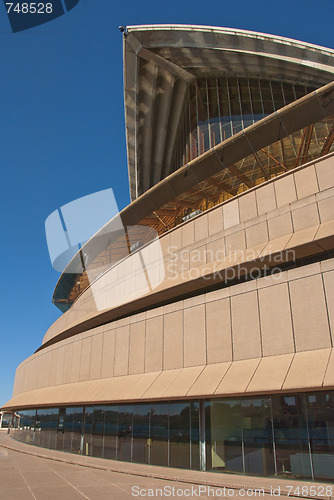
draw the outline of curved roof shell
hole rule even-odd
[[[334,50],[299,41],[272,35],[236,29],[201,26],[173,25],[144,25],[142,26],[128,26],[124,34],[124,81],[127,146],[130,189],[132,200],[160,181],[170,169],[171,156],[187,88],[192,81],[201,76],[212,75],[262,78],[309,85],[317,88],[333,80],[334,70]]]

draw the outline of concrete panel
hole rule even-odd
[[[183,311],[177,311],[165,315],[164,320],[164,344],[163,351],[164,355],[163,368],[166,370],[183,367],[184,357],[183,346],[184,342],[183,325]]]
[[[79,381],[84,381],[89,379],[90,370],[91,354],[91,337],[82,340],[81,357],[80,362]]]
[[[182,245],[181,236],[181,227],[177,228],[176,228],[170,232],[170,245],[171,247],[175,247],[175,250],[180,249]]]
[[[247,228],[246,231],[246,244],[248,248],[256,246],[260,244],[268,241],[268,231],[267,222],[262,222],[260,223],[255,225]]]
[[[290,292],[296,351],[306,351],[314,349],[322,349],[331,346],[331,341],[328,322],[326,306],[323,285],[321,275],[315,275],[303,278],[289,282]]]
[[[286,391],[287,390],[304,389],[319,388],[323,385],[324,378],[330,355],[332,349],[321,349],[319,350],[309,351],[296,353],[293,360],[286,379],[283,385],[282,389]]]
[[[80,341],[75,341],[74,343],[73,341],[72,352],[71,373],[70,382],[77,382],[79,381],[80,371],[80,364],[81,354],[82,342]]]
[[[171,383],[167,389],[163,394],[163,397],[168,398],[180,397],[181,398],[185,397],[187,393],[190,389],[193,384],[197,379],[203,370],[205,366],[196,366],[182,369],[181,371]]]
[[[56,378],[57,360],[59,351],[59,347],[51,349],[50,353],[51,357],[50,362],[50,368],[48,385],[52,386],[56,384]],[[62,377],[61,375],[60,382],[57,383],[61,383]]]
[[[63,374],[62,380],[62,384],[65,384],[70,383],[71,379],[71,374],[72,356],[73,342],[71,342],[65,345],[64,357]]]
[[[265,214],[277,208],[274,187],[272,182],[265,185],[258,187],[255,192],[256,196],[258,212],[259,215]]]
[[[115,346],[115,329],[109,329],[104,332],[103,337],[103,349],[102,356],[101,373],[101,377],[104,378],[112,377],[114,373],[114,368]]]
[[[147,320],[146,327],[145,354],[145,372],[162,371],[162,360],[163,338],[163,316],[158,316]]]
[[[115,331],[115,347],[114,370],[114,375],[115,377],[129,374],[128,373],[129,349],[129,325],[124,325],[126,326],[117,327]]]
[[[201,247],[198,247],[189,252],[189,267],[190,269],[200,267],[198,266],[202,265],[206,263],[207,252],[206,245],[202,245]]]
[[[313,204],[305,206],[301,208],[292,211],[292,215],[294,231],[298,231],[320,224],[317,206],[314,202]]]
[[[334,349],[331,349],[331,352],[328,364],[326,368],[326,370],[323,384],[324,388],[328,386],[331,390],[334,385]]]
[[[205,322],[205,305],[200,305],[186,309],[185,308],[184,315],[184,366],[187,367],[201,365],[206,365],[206,345]]]
[[[230,300],[228,298],[206,303],[206,331],[207,337],[206,341],[207,343],[207,363],[209,364],[232,360],[232,347],[231,330],[230,307]]]
[[[216,396],[220,395],[223,396],[230,394],[240,394],[244,393],[252,378],[259,364],[260,360],[259,358],[257,359],[251,359],[240,361],[235,361],[233,362],[225,375],[215,391]]]
[[[129,391],[125,394],[124,399],[129,400],[136,400],[140,399],[143,395],[149,388],[157,378],[161,372],[152,372],[148,373],[144,373],[135,384],[131,387]]]
[[[325,250],[330,250],[334,248],[334,220],[333,220],[321,224],[316,234],[315,239],[316,244],[318,245]]]
[[[239,201],[240,200],[236,199],[235,200],[228,202],[227,203],[223,205],[223,214],[224,228],[225,230],[240,223],[239,206]]]
[[[204,214],[195,218],[194,222],[195,230],[195,242],[201,241],[202,240],[208,237],[208,214]]]
[[[316,193],[319,191],[318,183],[314,165],[308,167],[300,170],[294,173],[296,189],[298,199],[301,199]]]
[[[223,210],[221,205],[208,213],[208,226],[209,236],[210,236],[223,231]]]
[[[281,354],[294,353],[294,340],[293,336],[291,312],[290,305],[289,292],[287,283],[275,285],[260,289],[258,293],[259,297],[259,304],[262,342],[263,356],[272,356]]]
[[[103,331],[91,337],[92,338],[92,343],[90,371],[90,380],[99,379],[101,376],[102,354],[103,346]]]
[[[222,237],[207,244],[206,259],[207,262],[211,262],[217,260],[223,259],[225,255],[225,238]]]
[[[323,199],[318,201],[318,206],[320,215],[321,223],[326,222],[334,219],[334,206],[333,197],[328,197],[330,198]]]
[[[315,167],[318,181],[320,190],[328,189],[334,186],[334,156],[331,157],[316,163]]]
[[[281,207],[292,203],[297,200],[296,190],[293,175],[287,175],[278,179],[274,181],[275,194],[276,192],[277,207]]]
[[[286,377],[294,356],[294,354],[287,354],[283,355],[273,356],[262,358],[250,383],[247,388],[246,392],[261,392],[280,391]]]
[[[188,397],[202,397],[211,396],[216,390],[219,384],[224,376],[231,365],[230,361],[223,363],[219,363],[215,364],[207,365],[193,384],[187,394]]]
[[[286,235],[291,234],[293,231],[292,221],[290,211],[277,217],[272,218],[268,220],[269,239],[274,240]]]
[[[97,391],[95,395],[95,400],[99,402],[118,401],[122,400],[129,391],[133,386],[142,376],[140,373],[135,375],[131,375],[119,377],[109,378],[104,385],[105,380],[103,381],[104,387],[99,391]]]
[[[188,246],[193,244],[195,240],[194,227],[194,221],[189,221],[181,227],[181,234],[182,248],[184,248]]]
[[[129,374],[144,373],[145,359],[145,328],[146,322],[142,321],[130,325],[130,335],[129,358]]]
[[[233,358],[235,360],[240,360],[259,357],[262,355],[260,333],[257,292],[255,291],[231,297],[232,324]]]
[[[239,198],[240,221],[240,222],[244,222],[252,219],[256,217],[257,217],[258,213],[257,211],[256,196],[255,191],[251,191],[244,195]]]
[[[321,252],[321,248],[314,243],[313,241],[317,233],[319,226],[312,226],[314,227],[307,228],[300,231],[295,232],[290,239],[285,249],[292,249],[295,253],[295,258],[300,258]]]
[[[334,344],[334,271],[324,272],[323,277],[325,290],[325,294],[327,310],[329,319],[331,334],[331,339],[332,347]]]
[[[62,345],[64,346],[59,346],[55,351],[57,355],[56,363],[55,368],[56,370],[54,382],[54,385],[59,385],[63,383],[65,367],[66,351],[66,346]],[[51,382],[50,380],[50,385],[52,385]],[[68,379],[69,381],[69,377],[68,375]]]
[[[181,369],[175,369],[173,370],[169,370],[163,371],[144,394],[143,393],[142,399],[158,399],[162,397],[162,395],[168,388],[176,377],[181,371]]]
[[[244,230],[240,231],[236,232],[225,237],[225,251],[226,255],[230,255],[235,252],[239,252],[246,249],[246,234]]]

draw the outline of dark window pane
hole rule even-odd
[[[117,422],[118,418],[118,412],[116,406],[106,406],[105,409],[105,416],[104,439],[104,458],[117,459],[118,432]]]
[[[117,460],[128,461],[132,461],[131,447],[132,443],[132,434],[133,422],[132,407],[128,405],[126,406],[118,406],[118,441]]]
[[[308,478],[312,477],[311,464],[308,445],[308,439],[304,403],[302,394],[292,394],[283,396],[276,395],[272,397],[272,402],[275,444],[276,446],[277,470],[278,476],[285,477],[293,475],[297,477],[303,477]]]
[[[136,405],[132,406],[133,414],[133,442],[132,461],[140,463],[149,463],[150,455],[150,449],[151,443],[149,434],[150,420],[150,407],[147,403],[142,405]]]
[[[334,391],[325,391],[310,394],[306,394],[306,403],[308,422],[314,476],[316,480],[334,480]]]
[[[272,430],[271,413],[271,402],[270,398],[255,398],[249,399],[244,398],[241,403],[242,409],[242,421],[244,448],[245,473],[264,475],[275,475],[275,467]]]
[[[261,92],[262,96],[264,111],[265,115],[273,113],[274,110],[272,97],[270,85],[268,81],[263,81],[263,79],[260,83]]]
[[[243,472],[242,439],[240,400],[236,399],[234,400],[211,400],[210,405],[210,409],[211,441],[210,445],[211,449],[211,465],[213,470],[224,471]]]
[[[152,403],[149,410],[151,415],[150,430],[151,447],[150,454],[150,464],[157,465],[168,466],[168,441],[169,437],[168,428],[169,424],[168,403],[160,403],[156,404]]]
[[[169,403],[170,433],[170,462],[169,464],[171,467],[190,468],[190,403]]]

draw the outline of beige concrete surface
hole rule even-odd
[[[0,433],[0,500],[64,500],[81,499],[94,500],[115,499],[119,500],[135,498],[134,492],[141,490],[143,494],[138,498],[151,496],[148,490],[162,489],[162,495],[159,491],[154,497],[162,498],[173,497],[167,494],[164,488],[175,489],[174,498],[200,498],[204,500],[211,498],[232,498],[236,497],[275,498],[272,494],[273,489],[277,496],[289,496],[289,487],[305,487],[309,493],[302,498],[329,498],[334,495],[334,485],[285,479],[253,477],[234,474],[223,474],[161,467],[79,456],[73,454],[40,448],[15,441],[9,435]],[[332,494],[323,496],[317,493],[323,491]]]

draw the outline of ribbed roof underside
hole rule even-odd
[[[224,28],[189,26],[138,26],[128,27],[124,36],[124,64],[125,108],[128,160],[131,197],[134,199],[161,180],[166,174],[170,173],[170,164],[176,134],[188,85],[198,77],[206,75],[213,75],[264,78],[308,85],[319,87],[333,80],[334,70],[334,51],[313,45],[280,37],[247,31]]]

